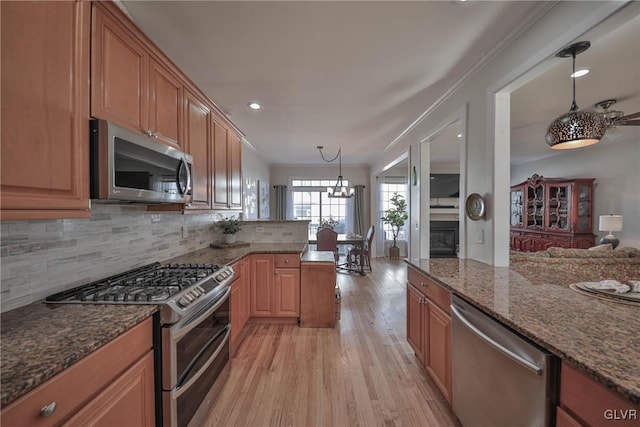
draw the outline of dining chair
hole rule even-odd
[[[332,251],[334,254],[335,261],[338,262],[338,258],[339,256],[337,248],[337,243],[338,233],[330,228],[323,228],[316,233],[316,241],[317,239],[316,248],[319,251]]]
[[[373,237],[375,232],[375,228],[372,224],[367,231],[366,239],[361,247],[359,246],[355,246],[350,249],[347,256],[347,263],[349,268],[355,263],[359,263],[362,258],[363,268],[368,267],[369,271],[372,272],[370,253]]]

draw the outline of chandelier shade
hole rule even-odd
[[[607,129],[607,122],[604,116],[597,112],[580,110],[576,103],[575,77],[572,77],[573,85],[573,101],[569,112],[557,118],[549,125],[545,138],[547,144],[551,149],[558,150],[571,149],[589,146],[598,143],[605,133]],[[590,41],[582,41],[573,44],[560,51],[556,56],[561,57],[572,57],[573,61],[573,75],[575,75],[575,61],[576,55],[582,53],[590,47]]]
[[[545,138],[549,147],[555,150],[570,149],[588,146],[595,144],[603,137],[607,127],[606,121],[602,115],[595,112],[579,110],[575,110],[567,113],[555,119],[549,126]]]

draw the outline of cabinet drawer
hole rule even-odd
[[[34,427],[58,425],[94,398],[109,384],[117,378],[146,353],[152,348],[152,318],[149,318],[94,352],[9,405],[2,410],[1,423],[4,427],[15,426],[30,426]],[[41,416],[41,409],[55,401],[56,409],[49,417]]]
[[[425,296],[429,298],[435,304],[445,312],[450,315],[450,292],[422,274],[412,268],[408,268],[407,275],[408,273],[408,281]]]
[[[275,268],[300,268],[300,253],[292,253],[290,254],[275,254]]]
[[[637,426],[640,415],[640,405],[634,405],[606,387],[596,382],[583,373],[563,362],[561,369],[560,398],[560,406],[573,417],[587,425],[596,426],[608,425],[617,426]]]

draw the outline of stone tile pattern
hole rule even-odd
[[[72,219],[29,221],[6,221],[1,223],[1,262],[0,311],[3,312],[38,301],[53,293],[74,287],[156,261],[160,261],[196,251],[217,240],[223,240],[223,235],[212,225],[223,216],[219,213],[193,214],[186,215],[176,212],[153,213],[146,210],[146,206],[136,205],[124,206],[93,204],[91,219]],[[255,233],[255,226],[248,222],[239,233],[238,238],[246,241],[288,243],[307,241],[308,221],[294,222],[259,221],[262,232]],[[182,227],[186,229],[186,238],[182,237]]]
[[[583,265],[581,269],[549,268],[541,263],[535,264],[526,263],[516,264],[511,267],[494,267],[472,260],[450,259],[424,259],[416,263],[406,261],[411,266],[431,277],[454,293],[471,302],[482,310],[530,339],[598,381],[621,394],[636,404],[640,404],[640,332],[639,328],[640,308],[601,300],[575,292],[567,286],[572,283],[592,280],[587,266]]]
[[[3,313],[1,317],[0,390],[0,405],[3,407],[47,380],[153,314],[158,308],[154,305],[81,305],[67,304],[54,306],[37,303]]]

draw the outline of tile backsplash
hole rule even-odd
[[[213,225],[222,215],[214,213],[184,215],[174,212],[150,213],[145,206],[124,206],[93,204],[91,219],[73,219],[26,221],[7,221],[1,223],[0,308],[2,312],[40,300],[53,293],[74,287],[156,261],[162,261],[206,247],[212,242],[223,238]],[[289,223],[267,222],[246,222],[238,235],[239,240],[254,242],[280,242],[284,243],[307,241],[307,222]]]

